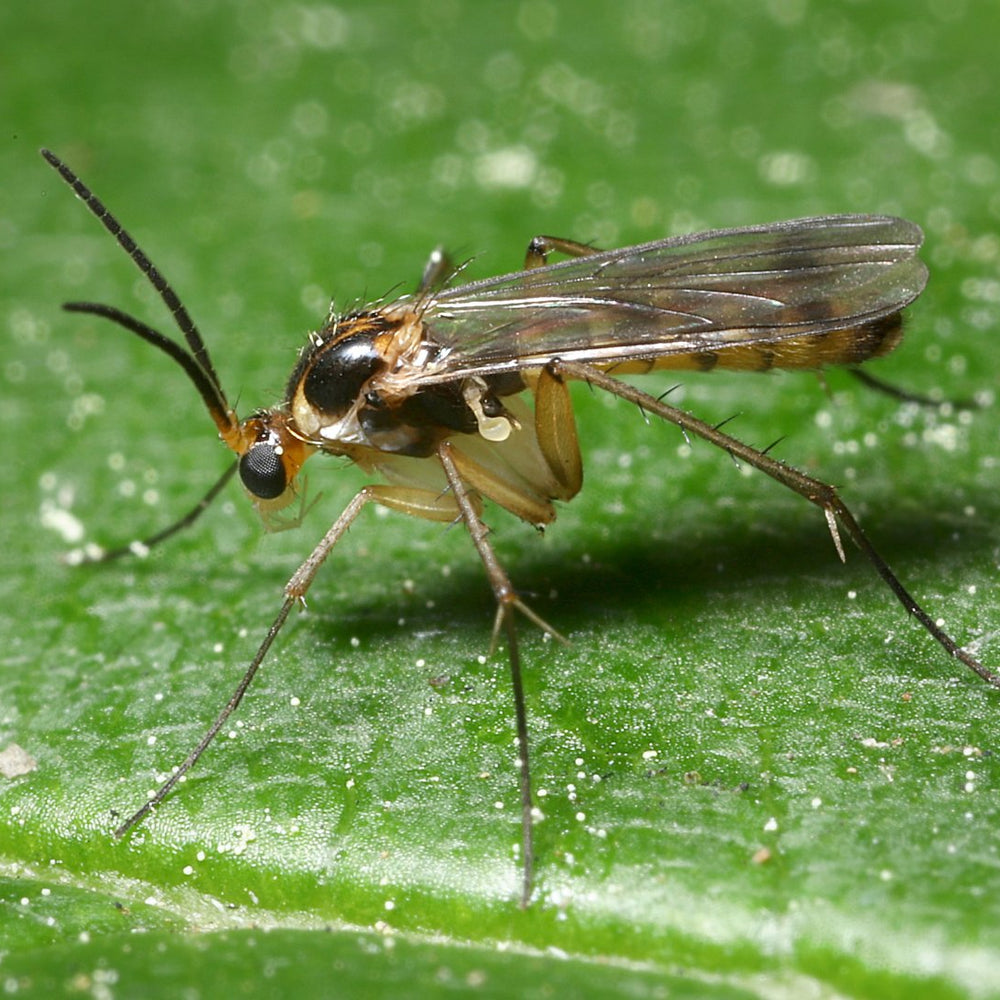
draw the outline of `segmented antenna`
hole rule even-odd
[[[156,290],[182,333],[202,374],[202,379],[194,379],[214,418],[217,412],[225,414],[229,409],[224,393],[204,342],[194,322],[170,284],[115,217],[68,166],[50,150],[43,148],[41,154],[114,238]],[[90,308],[88,303],[72,303],[73,311],[93,313],[104,316],[138,334],[179,361],[178,353],[166,348],[163,342],[169,340],[158,333],[154,340],[135,328],[144,325],[107,306]],[[211,386],[213,402],[209,402],[202,387],[205,381]],[[190,376],[192,371],[186,363],[181,363]]]
[[[190,350],[139,320],[112,306],[89,302],[69,302],[62,305],[66,311],[91,314],[107,319],[133,333],[171,358],[182,368],[196,387],[221,435],[229,444],[239,435],[239,424],[227,401],[200,333],[172,287],[115,217],[62,160],[49,150],[41,149],[41,154],[110,233],[154,287],[170,311]],[[142,545],[148,548],[164,540],[195,521],[221,491],[237,469],[234,462],[191,510],[172,524],[143,540]],[[132,553],[134,545],[109,550],[86,560],[104,562]]]

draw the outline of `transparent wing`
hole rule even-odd
[[[632,358],[649,358],[765,343],[858,326],[895,314],[919,295],[926,281],[926,268],[916,255],[923,239],[919,226],[899,218],[865,215],[842,215],[803,219],[762,226],[712,231],[589,255],[553,265],[445,289],[421,305],[430,338],[443,349],[424,376],[428,381],[540,366],[555,357],[601,365]]]

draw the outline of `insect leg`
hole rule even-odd
[[[912,392],[898,387],[884,380],[872,375],[867,371],[858,367],[849,367],[848,372],[861,383],[892,398],[926,407],[938,409],[945,405],[961,410],[979,409],[981,405],[974,400],[953,400],[935,399],[929,396]]]
[[[549,254],[553,252],[561,253],[571,257],[581,257],[601,252],[595,248],[586,244],[567,239],[542,235],[537,235],[530,241],[526,253],[524,265],[525,270],[543,266],[547,263]]]
[[[559,487],[558,499],[569,500],[579,492],[583,481],[583,470],[571,397],[564,380],[546,367],[540,374],[535,389],[535,429],[539,447],[546,462]]]
[[[432,250],[424,267],[417,291],[417,297],[426,296],[440,288],[453,274],[454,268],[450,257],[443,247],[439,246]]]
[[[67,558],[67,562],[75,564],[79,561],[95,563],[111,561],[122,557],[136,554],[136,548],[148,549],[164,541],[195,522],[214,500],[227,484],[237,470],[237,463],[233,462],[198,502],[184,515],[166,527],[140,541],[101,551],[92,556],[85,550],[74,550]]]
[[[849,510],[833,487],[781,462],[685,412],[585,364],[556,361],[549,366],[557,373],[587,382],[636,404],[641,408],[675,424],[685,432],[693,433],[770,476],[822,509],[826,515],[838,552],[842,553],[836,529],[837,522],[855,545],[863,552],[903,606],[949,654],[964,664],[989,684],[1000,688],[1000,675],[990,670],[958,645],[947,633],[942,630],[906,589],[885,561],[874,548]]]
[[[195,764],[214,739],[229,717],[240,703],[274,640],[284,624],[297,599],[287,596],[253,659],[229,700],[214,722],[188,756],[156,790],[139,809],[114,830],[114,836],[119,839],[125,836],[129,830],[138,824],[166,798],[174,787]]]
[[[311,553],[286,584],[284,601],[252,660],[226,705],[189,755],[137,811],[115,829],[114,836],[120,838],[141,821],[165,799],[180,780],[197,762],[239,705],[276,637],[284,625],[293,606],[303,598],[320,566],[363,508],[371,502],[426,519],[450,522],[460,513],[453,497],[415,488],[378,485],[366,487],[358,492]]]
[[[385,507],[428,520],[447,522],[454,521],[459,512],[454,500],[449,496],[422,489],[397,486],[376,485],[363,488],[352,500],[313,551],[295,572],[285,587],[285,595],[298,600],[304,597],[321,565],[366,503],[373,502]]]
[[[494,633],[503,628],[506,638],[515,709],[515,721],[519,755],[522,841],[522,887],[520,905],[524,909],[530,901],[534,861],[532,819],[533,808],[529,758],[528,730],[514,612],[520,610],[548,629],[518,598],[508,576],[498,561],[488,538],[489,530],[482,520],[471,495],[455,463],[452,446],[446,442],[438,448],[438,455],[464,522],[483,564],[497,603],[497,612]]]

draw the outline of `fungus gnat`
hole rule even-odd
[[[65,310],[97,315],[122,326],[172,358],[192,381],[226,445],[238,456],[188,515],[145,541],[154,545],[196,519],[235,473],[267,526],[296,496],[296,480],[305,461],[316,452],[346,457],[383,482],[361,488],[286,584],[283,602],[232,696],[195,748],[146,803],[114,830],[121,838],[164,799],[210,744],[241,700],[294,605],[303,599],[323,562],[363,508],[371,503],[430,521],[464,523],[496,599],[493,639],[504,638],[511,675],[519,758],[522,843],[521,904],[527,905],[533,888],[532,807],[528,733],[515,619],[518,613],[557,636],[519,597],[494,552],[481,513],[486,499],[539,527],[556,518],[555,501],[570,501],[582,487],[582,468],[568,381],[581,381],[627,400],[765,473],[821,509],[842,561],[841,530],[864,553],[895,596],[945,650],[997,688],[1000,677],[958,646],[918,604],[869,541],[835,489],[618,378],[665,369],[708,371],[715,368],[760,371],[858,364],[891,351],[902,337],[901,313],[923,290],[928,271],[917,255],[923,237],[919,226],[898,218],[870,215],[838,215],[702,233],[603,252],[569,240],[538,237],[530,242],[523,271],[455,286],[446,257],[432,255],[416,293],[331,319],[307,339],[279,404],[239,419],[229,404],[199,331],[170,285],[110,212],[56,155],[41,152],[121,246],[157,291],[184,337],[186,347],[116,308],[88,302],[67,302]],[[548,265],[552,251],[571,259]]]

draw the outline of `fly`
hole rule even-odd
[[[334,314],[303,348],[279,404],[239,419],[227,401],[204,341],[173,289],[109,211],[55,154],[41,152],[155,287],[184,337],[186,347],[114,307],[87,302],[65,303],[67,311],[98,315],[124,327],[173,359],[187,374],[236,460],[187,515],[143,543],[155,544],[196,519],[235,473],[267,526],[275,527],[281,511],[297,498],[297,476],[313,453],[344,456],[381,481],[360,489],[288,582],[279,610],[227,704],[195,748],[151,797],[113,832],[121,838],[160,804],[203,753],[239,704],[294,606],[302,601],[321,565],[361,511],[371,503],[429,521],[463,523],[480,558],[497,605],[492,638],[505,640],[513,690],[521,805],[521,905],[530,902],[534,861],[528,729],[515,618],[518,613],[558,637],[520,598],[494,552],[481,512],[487,499],[539,528],[556,518],[555,503],[571,500],[582,488],[582,466],[568,382],[581,381],[625,399],[758,469],[822,509],[840,560],[845,559],[841,531],[863,552],[901,604],[944,649],[990,684],[1000,688],[1000,677],[962,649],[921,607],[869,541],[835,489],[618,378],[660,370],[819,369],[828,365],[855,365],[893,350],[902,336],[901,313],[923,290],[928,271],[917,255],[923,239],[919,226],[899,218],[871,215],[838,215],[702,233],[608,251],[545,236],[530,241],[524,271],[456,286],[447,284],[454,274],[443,254],[433,254],[416,294],[341,316]],[[553,251],[570,259],[548,264]],[[104,553],[107,559],[128,552],[127,548]]]

